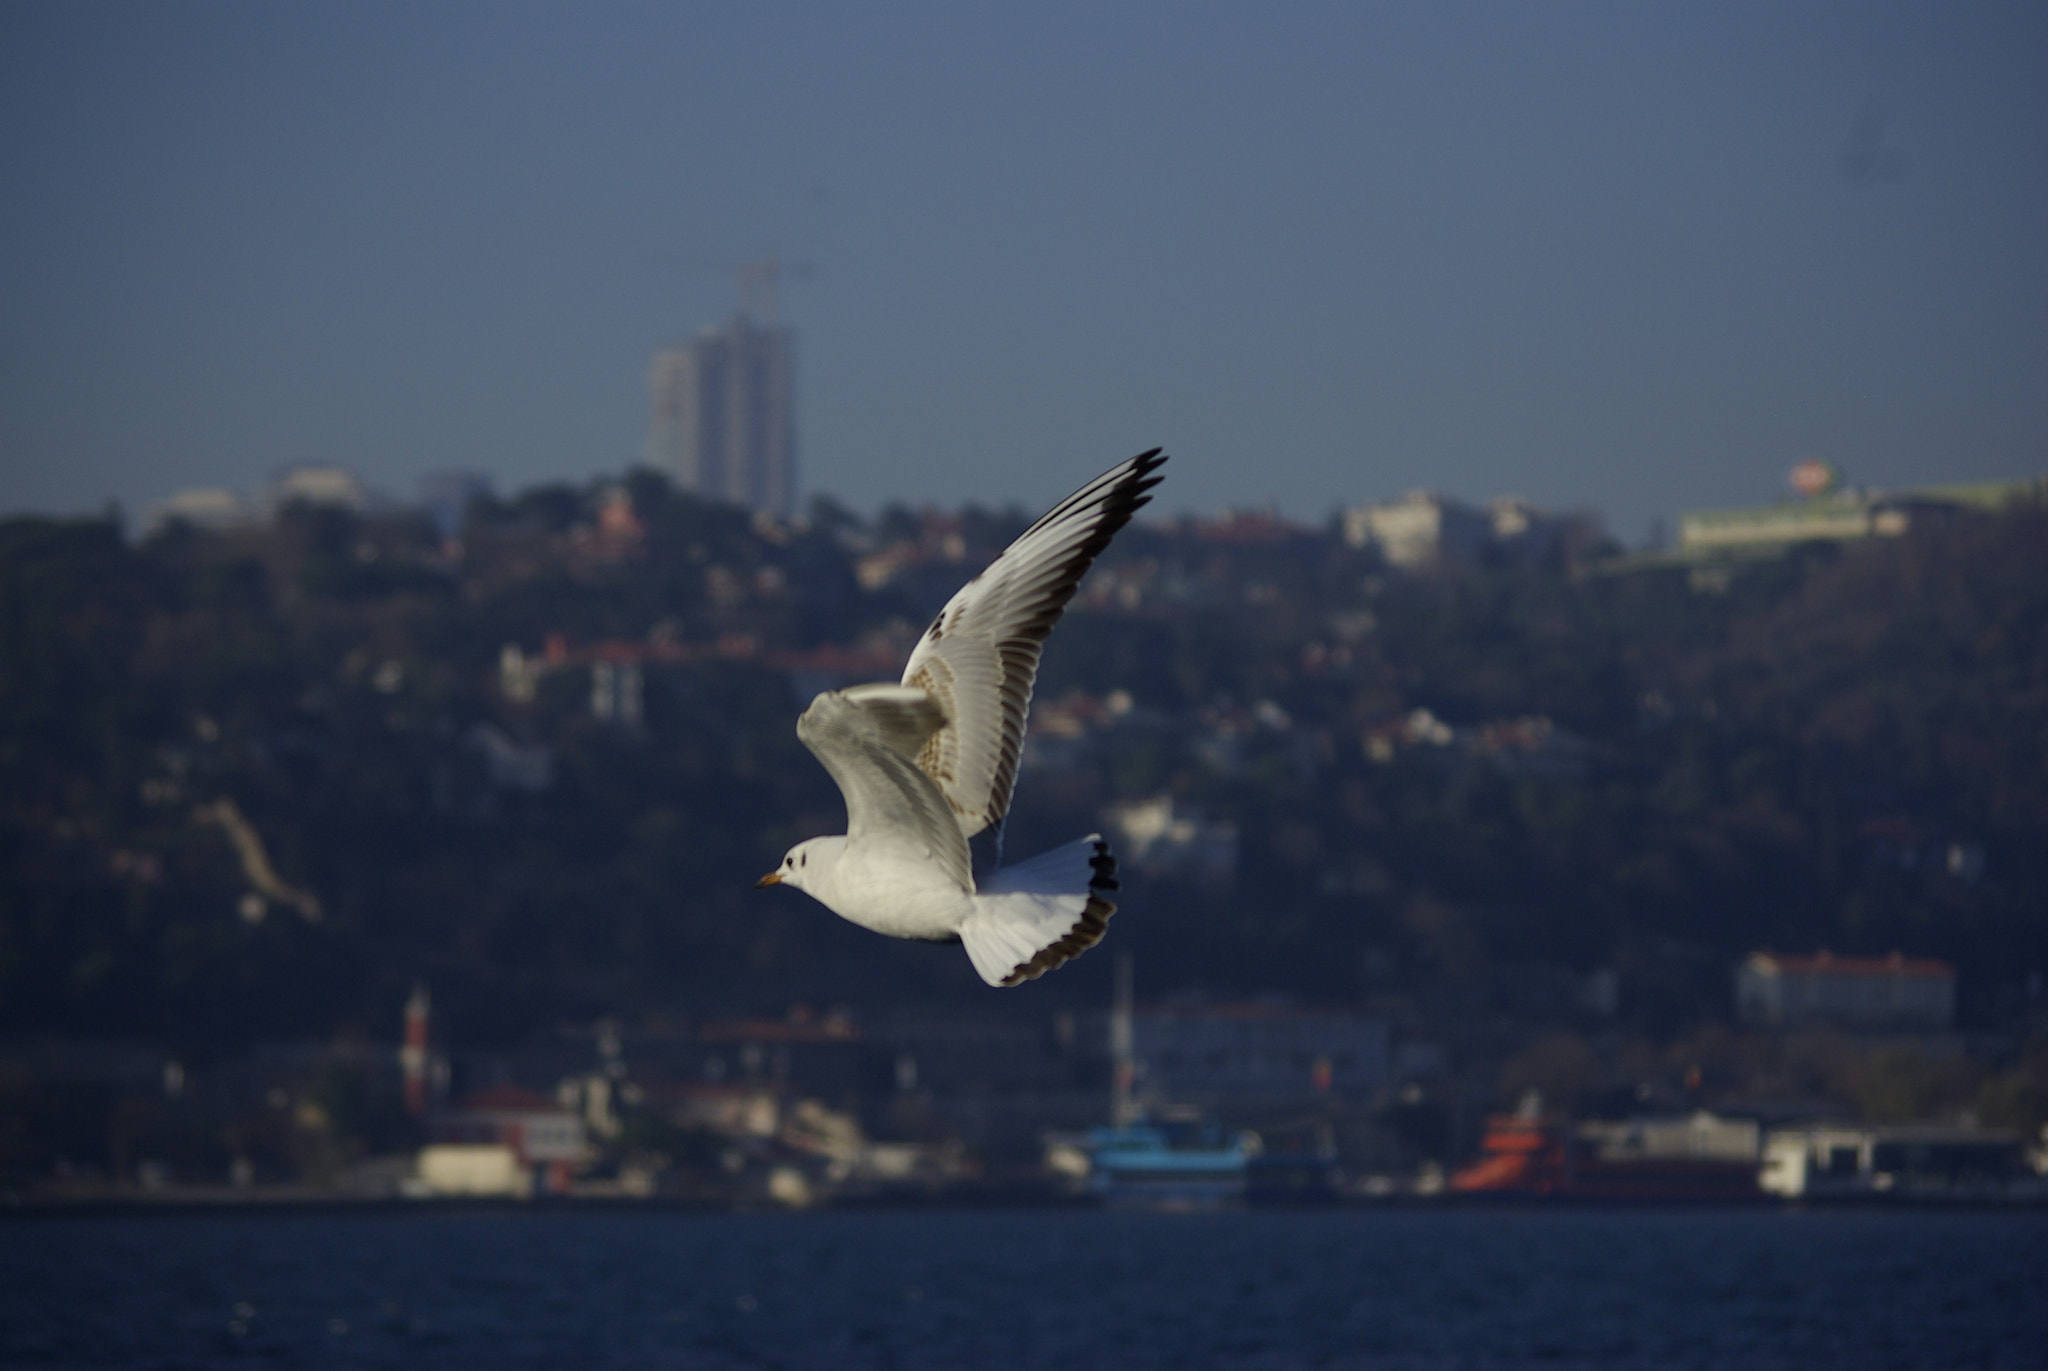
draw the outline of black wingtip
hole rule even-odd
[[[1169,459],[1163,448],[1156,447],[1138,455],[1127,464],[1130,469],[1130,478],[1123,486],[1131,497],[1128,508],[1132,513],[1150,501],[1150,491],[1164,480],[1160,469]]]
[[[1064,936],[1042,950],[1030,960],[1015,967],[999,984],[1011,987],[1036,978],[1094,947],[1106,933],[1108,921],[1117,911],[1118,905],[1107,896],[1119,888],[1116,861],[1106,841],[1097,838],[1089,864],[1092,872],[1087,903],[1080,917]]]

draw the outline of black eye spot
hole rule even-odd
[[[807,865],[807,854],[804,854],[799,863],[801,865]]]

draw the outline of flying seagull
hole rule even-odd
[[[867,684],[819,694],[799,718],[796,733],[838,784],[848,809],[848,832],[799,842],[758,885],[794,885],[854,924],[894,937],[962,942],[976,970],[989,985],[1013,986],[1058,966],[1099,942],[1116,907],[1108,895],[1118,889],[1115,859],[1098,833],[1012,866],[1000,866],[1001,829],[1010,804],[1041,647],[1093,560],[1148,499],[1166,457],[1155,448],[1119,465],[1078,490],[1038,521],[947,603],[912,652],[900,684]]]

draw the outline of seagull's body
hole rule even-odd
[[[1165,457],[1156,448],[1110,470],[1054,508],[948,602],[914,649],[900,683],[863,685],[819,694],[798,720],[797,733],[838,783],[848,807],[848,832],[800,842],[760,884],[793,884],[853,923],[893,937],[962,941],[978,973],[991,985],[1014,985],[1043,973],[1095,945],[1114,911],[1115,863],[1106,843],[1094,834],[1012,867],[999,866],[1001,827],[1010,802],[1041,647],[1089,565],[1148,497]]]

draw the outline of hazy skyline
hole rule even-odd
[[[836,5],[12,4],[0,11],[0,175],[8,189],[0,284],[0,512],[128,511],[194,485],[252,490],[283,465],[336,462],[400,497],[431,470],[477,469],[503,489],[627,470],[643,451],[650,355],[734,312],[733,276],[709,264],[776,253],[814,268],[783,283],[781,316],[798,331],[800,487],[870,512],[889,502],[1042,506],[1087,476],[1156,443],[1176,456],[1164,513],[1272,505],[1296,519],[1425,486],[1468,501],[1514,492],[1549,508],[1594,507],[1628,540],[1682,509],[1776,499],[1795,460],[1819,455],[1877,487],[2041,475],[2048,458],[2048,10],[2025,4]]]

